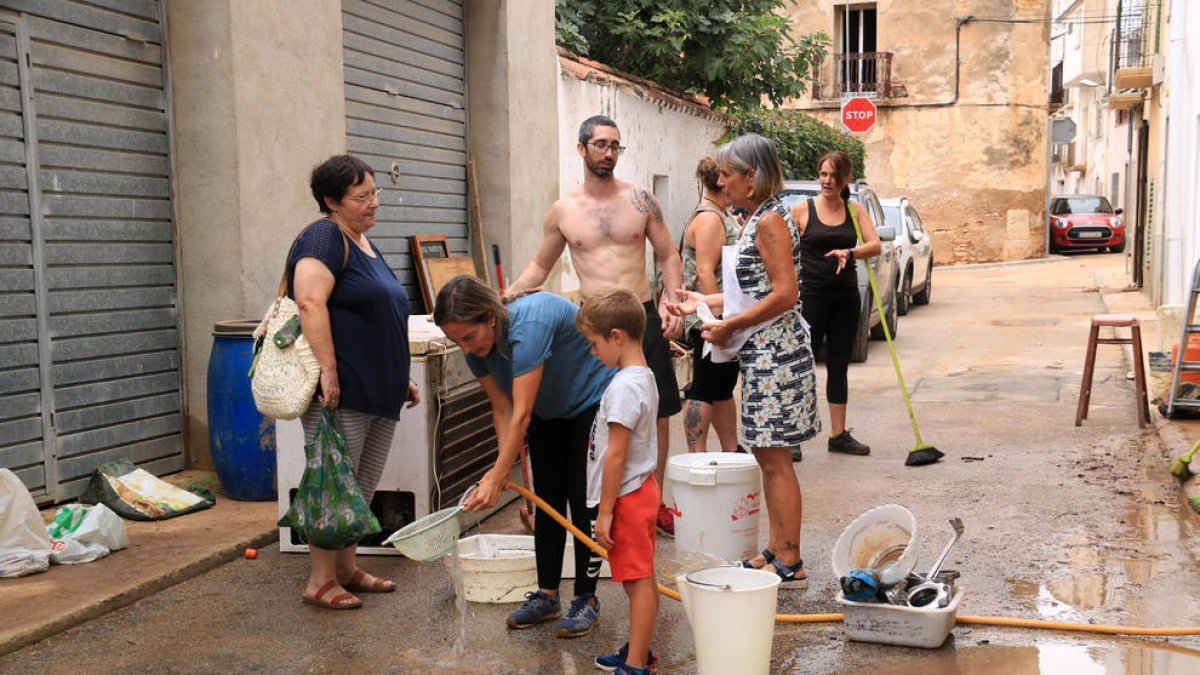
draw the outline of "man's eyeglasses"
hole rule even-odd
[[[594,141],[586,143],[605,155],[610,149],[617,155],[622,155],[626,148],[618,142],[614,143],[610,143],[606,141]]]
[[[377,188],[368,193],[359,195],[345,197],[345,199],[359,203],[364,204],[374,200],[379,200],[384,190],[381,188]]]

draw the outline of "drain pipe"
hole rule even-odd
[[[956,616],[956,622],[962,624],[1000,626],[1119,635],[1164,636],[1200,635],[1200,626],[1177,628],[1155,628],[1103,625],[1000,617],[976,616]],[[578,540],[603,559],[608,560],[607,551],[595,542],[533,492],[511,481],[506,486],[533,502],[559,524],[564,527]],[[845,618],[843,613],[828,613],[824,614],[775,614],[776,623],[794,623],[798,624],[840,622]],[[657,587],[660,594],[677,601],[681,599],[678,592],[658,582]]]

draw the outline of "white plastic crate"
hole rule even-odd
[[[837,600],[844,608],[844,621],[847,637],[856,641],[926,648],[937,648],[944,643],[956,621],[956,611],[963,592],[960,587],[947,607],[931,609],[910,607],[880,603],[870,603],[849,601],[838,595]]]

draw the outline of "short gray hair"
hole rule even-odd
[[[754,169],[751,198],[758,200],[765,200],[773,196],[784,188],[783,169],[774,143],[758,134],[748,133],[737,137],[720,148],[717,155],[718,165],[732,168],[743,174],[748,173],[750,169]]]

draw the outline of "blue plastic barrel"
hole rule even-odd
[[[276,440],[274,420],[261,415],[255,407],[248,374],[253,358],[253,333],[258,321],[224,321],[215,324],[213,332],[214,341],[207,372],[208,425],[211,455],[215,470],[226,495],[232,499],[259,501],[276,499]]]

